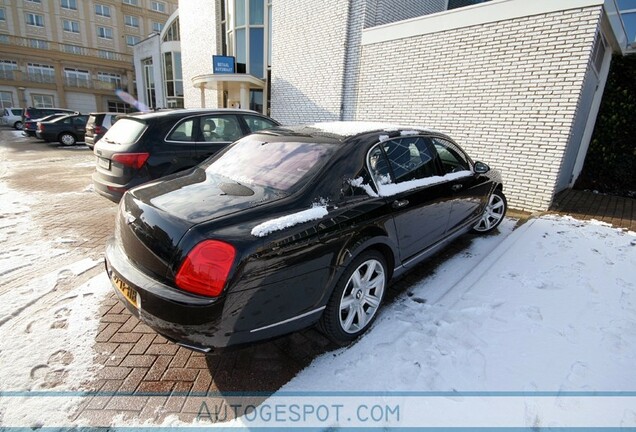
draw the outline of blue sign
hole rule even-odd
[[[235,57],[231,56],[223,56],[213,55],[213,74],[231,74],[235,73]]]

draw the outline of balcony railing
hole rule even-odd
[[[120,88],[124,88],[122,82],[104,81],[97,79],[86,79],[75,77],[64,77],[64,85],[67,87],[113,91]],[[55,75],[36,73],[26,73],[19,70],[0,70],[0,80],[28,82],[51,84],[55,84],[56,80]]]
[[[87,56],[99,58],[132,63],[133,59],[132,55],[103,49],[89,48],[73,45],[43,40],[39,39],[5,35],[0,39],[0,44],[6,45],[10,45],[35,49],[40,49],[44,51],[56,51],[79,56]]]

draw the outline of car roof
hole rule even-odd
[[[255,111],[238,109],[222,108],[211,108],[207,109],[197,108],[191,109],[171,109],[148,112],[124,114],[122,112],[122,118],[128,116],[144,120],[158,118],[182,117],[190,115],[209,114],[247,114],[265,117],[264,115]]]
[[[376,135],[380,140],[402,136],[416,135],[422,133],[446,136],[446,135],[433,129],[416,126],[409,126],[380,122],[344,121],[338,121],[334,122],[326,122],[288,126],[283,126],[263,131],[263,133],[285,136],[300,136],[336,142],[343,142],[348,141],[368,135]]]

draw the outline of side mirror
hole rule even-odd
[[[480,174],[484,174],[488,172],[490,170],[489,166],[484,163],[477,161],[474,165],[474,169],[475,173]]]

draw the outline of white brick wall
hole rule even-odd
[[[342,99],[345,54],[349,1],[341,0],[276,0],[273,5],[272,66],[272,116],[284,124],[295,124],[307,122],[339,120],[340,116]]]
[[[600,21],[601,7],[590,7],[522,18],[363,46],[361,54],[357,98],[353,101],[356,120],[380,120],[429,126],[448,133],[474,157],[502,171],[511,207],[524,210],[545,210],[550,206],[563,155],[571,132],[592,46]]]
[[[188,49],[182,49],[182,66],[184,93],[184,104],[186,108],[201,108],[201,94],[199,89],[192,86],[192,77],[203,74],[211,74],[213,70],[212,65],[212,56],[221,53],[220,44],[220,7],[217,0],[196,1],[188,0],[179,0],[179,14],[181,33],[181,46]],[[206,107],[217,107],[217,92],[212,90],[205,90]]]

